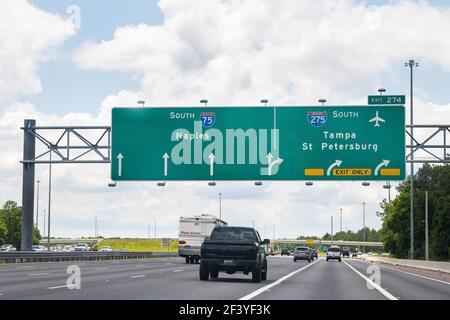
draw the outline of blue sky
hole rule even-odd
[[[112,39],[116,28],[127,25],[136,25],[142,23],[150,25],[158,25],[163,23],[164,18],[155,0],[135,0],[131,2],[119,0],[62,0],[58,1],[50,0],[30,0],[32,4],[39,8],[67,17],[67,8],[71,5],[79,5],[81,12],[81,27],[74,36],[68,39],[60,49],[59,56],[40,65],[39,73],[43,89],[40,93],[33,95],[23,95],[19,97],[19,101],[28,101],[36,105],[39,110],[46,113],[55,113],[59,115],[69,112],[85,112],[95,115],[98,111],[101,103],[106,96],[116,93],[121,90],[129,90],[138,91],[140,87],[139,81],[130,73],[124,72],[85,70],[79,69],[71,60],[71,55],[81,44],[87,41],[99,41]],[[427,95],[424,99],[437,104],[443,104],[450,100],[450,93],[445,84],[450,82],[450,72],[446,72],[437,66],[421,62],[415,82]],[[399,60],[399,68],[380,76],[379,83],[387,89],[387,93],[396,94],[410,94],[404,83],[408,83],[409,75],[406,69],[401,68],[403,62]],[[369,5],[381,5],[399,2],[384,0],[357,1]],[[445,0],[430,0],[429,4],[448,7],[449,2]],[[375,87],[373,92],[367,92],[367,94],[377,93]],[[370,39],[367,39],[367,45],[370,46]]]

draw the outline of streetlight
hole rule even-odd
[[[218,193],[219,197],[219,220],[221,220],[221,210],[222,212],[221,207],[221,199],[222,193],[220,192]]]
[[[313,182],[312,181],[308,181],[304,184],[307,186],[313,186]]]
[[[52,168],[52,155],[53,145],[50,146],[49,160],[50,158],[49,165],[49,185],[48,204],[48,227],[47,231],[48,233],[47,246],[49,251],[50,249],[50,230],[51,210],[51,188]]]
[[[262,181],[256,181],[254,184],[257,186],[259,186],[263,185]]]
[[[367,241],[366,240],[365,227],[365,204],[367,203],[363,202],[362,205],[363,203],[363,242]],[[365,245],[364,247],[364,254],[365,252]]]
[[[340,208],[340,232],[342,232],[342,208]]]
[[[324,106],[324,102],[325,104],[327,100],[322,98],[318,100],[318,102],[323,104],[321,105]]]
[[[369,182],[365,181],[362,183],[362,186],[368,186],[371,184]]]
[[[98,235],[97,230],[97,216],[95,216],[95,230],[94,237],[97,238],[97,233]]]
[[[262,104],[263,102],[265,106],[267,106],[268,100],[266,99],[261,99],[260,101]]]
[[[215,181],[211,181],[207,183],[209,184],[207,185],[212,186],[216,186],[216,182]]]
[[[161,182],[157,182],[157,186],[162,187],[164,187],[166,183],[167,182],[163,181]]]
[[[143,108],[145,104],[145,100],[138,100],[137,102],[138,106],[139,104],[142,105]]]
[[[333,245],[334,243],[333,228],[333,216],[331,216],[331,239]]]
[[[203,99],[199,101],[201,102],[199,103],[203,103],[205,106],[206,108],[208,101],[207,99]]]
[[[37,194],[36,211],[36,221],[35,225],[37,229],[39,227],[38,224],[39,218],[38,220],[39,214],[39,192],[40,180],[38,180],[36,181],[37,185]]]
[[[43,209],[43,216],[44,220],[43,227],[43,232],[42,236],[45,237],[46,229],[46,209]]]
[[[117,185],[116,181],[115,181],[108,183],[108,187],[116,187]]]
[[[410,67],[410,126],[411,124],[410,131],[410,172],[410,232],[410,259],[414,259],[414,154],[413,145],[414,141],[413,136],[413,79],[413,68],[419,66],[418,63],[413,60],[409,60],[409,61],[405,63],[405,67]]]
[[[386,89],[382,88],[379,88],[378,91],[380,94],[381,96],[385,91],[386,93]]]
[[[384,190],[385,189],[388,189],[388,203],[392,202],[391,201],[391,194],[390,190],[391,188],[390,181],[387,181],[385,185],[383,185]]]

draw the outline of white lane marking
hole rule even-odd
[[[130,279],[139,278],[148,276],[146,275],[136,275],[134,276],[130,276]]]
[[[94,271],[104,270],[108,270],[110,269],[106,267],[102,267],[100,268],[95,268]]]
[[[385,266],[386,265],[375,264],[383,268],[390,269],[396,271],[414,276],[425,279],[434,281],[448,285],[450,285],[450,283],[443,280],[440,280],[424,276],[416,274],[402,270],[391,267]],[[368,264],[373,264],[370,262],[361,260],[357,260]],[[430,270],[423,269],[423,270],[430,271]]]
[[[19,266],[21,267],[16,267],[16,269],[26,269],[33,268],[36,266]]]
[[[46,289],[51,290],[63,288],[68,288],[76,286],[76,284],[71,284],[69,285],[65,285],[59,286],[49,287]]]
[[[0,296],[3,296],[3,293],[0,293]]]
[[[34,273],[32,274],[28,274],[28,276],[39,276],[44,275],[48,275],[51,273]]]
[[[281,283],[287,279],[300,272],[310,267],[315,264],[322,260],[316,260],[316,261],[296,270],[288,275],[284,276],[276,281],[257,290],[248,294],[245,296],[239,299],[240,300],[249,300],[257,296],[271,288]]]
[[[184,271],[181,269],[179,270],[175,270],[173,271],[174,273]]]
[[[376,289],[387,298],[390,300],[398,300],[398,299],[380,286],[374,282],[372,281],[357,270],[352,266],[345,261],[343,259],[344,264],[345,264],[356,273],[364,279],[373,287]]]

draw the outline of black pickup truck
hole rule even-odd
[[[253,228],[241,227],[216,227],[212,232],[210,237],[204,241],[201,247],[201,255],[199,275],[201,280],[208,280],[210,277],[214,279],[218,278],[219,271],[223,271],[229,274],[233,274],[238,271],[243,271],[247,276],[251,271],[253,282],[259,282],[267,279],[267,267],[266,250],[265,248],[270,242],[269,238],[262,241],[257,231]]]

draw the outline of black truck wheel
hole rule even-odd
[[[266,260],[264,265],[264,269],[261,273],[261,280],[266,281],[267,279],[268,266],[267,265],[267,260]]]
[[[199,274],[200,280],[205,281],[207,281],[209,278],[209,270],[206,264],[202,263],[200,263]]]
[[[262,274],[261,270],[261,266],[260,266],[256,268],[252,271],[252,281],[256,283],[260,283],[261,281]]]
[[[217,271],[211,271],[210,273],[210,277],[213,279],[217,279],[219,274],[219,272]]]

